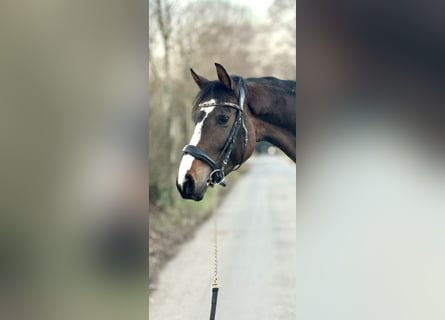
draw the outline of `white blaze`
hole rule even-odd
[[[178,175],[178,184],[182,187],[186,174],[190,170],[195,159],[194,157],[186,153],[182,158],[179,168]],[[195,146],[200,142],[202,130],[203,123],[210,113],[214,110],[215,106],[210,106],[208,107],[202,107],[201,110],[205,112],[203,119],[196,125],[192,136],[189,144]],[[215,104],[215,100],[212,99],[208,101],[201,104]]]

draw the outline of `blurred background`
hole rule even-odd
[[[220,62],[231,72],[245,77],[270,75],[291,79],[297,76],[298,90],[297,231],[297,314],[300,319],[445,319],[443,298],[445,284],[444,179],[444,32],[443,5],[434,1],[354,1],[300,0],[296,4],[288,1],[222,2],[151,1],[95,1],[44,0],[37,2],[2,1],[0,5],[1,188],[0,197],[0,319],[148,319],[147,270],[147,213],[150,200],[150,222],[176,212],[177,196],[172,188],[181,148],[191,134],[190,106],[197,89],[189,79],[190,66],[207,78],[216,79],[213,62]],[[169,232],[172,225],[149,232],[152,238]],[[148,189],[148,160],[150,160],[150,193]],[[188,225],[183,219],[172,227]]]
[[[429,1],[348,1],[301,0],[297,4],[297,81],[299,92],[297,103],[298,116],[297,153],[297,294],[296,301],[297,319],[444,319],[445,307],[442,300],[445,284],[445,228],[444,97],[445,20],[440,17],[444,5]]]
[[[136,1],[44,1],[3,1],[0,5],[0,90],[2,113],[0,117],[1,138],[0,291],[0,319],[148,319],[147,288],[148,130],[148,3]]]
[[[283,79],[295,80],[295,44],[296,40],[295,17],[295,1],[289,0],[247,1],[189,1],[157,0],[150,1],[149,22],[149,119],[150,135],[149,144],[150,192],[150,243],[150,283],[155,287],[153,283],[161,266],[176,252],[178,245],[184,243],[196,226],[206,219],[221,199],[222,193],[228,191],[217,188],[210,190],[203,201],[198,203],[183,200],[176,189],[175,182],[183,147],[190,140],[194,126],[191,116],[193,100],[199,91],[190,74],[190,68],[208,79],[217,79],[214,63],[217,62],[223,65],[229,73],[246,77],[274,76]],[[236,173],[229,177],[229,186],[231,183],[230,178],[236,179]],[[258,149],[267,149],[266,145]]]

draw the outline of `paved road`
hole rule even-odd
[[[238,182],[227,196],[217,212],[219,251],[219,273],[220,291],[216,319],[235,320],[278,320],[295,319],[296,276],[296,243],[295,164],[279,156],[259,156],[249,160],[250,170]],[[150,295],[149,312],[150,320],[193,320],[209,318],[211,294],[211,283],[213,279],[213,219],[209,219],[198,231],[194,239],[184,246],[178,256],[169,263],[160,275],[158,289]]]

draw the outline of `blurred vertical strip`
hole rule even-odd
[[[435,1],[301,0],[297,2],[297,84],[299,89],[298,106],[297,213],[298,293],[296,299],[297,319],[445,319],[445,308],[443,301],[445,282],[445,129],[445,34],[444,3]]]
[[[69,1],[44,0],[40,1],[3,1],[0,5],[0,125],[1,135],[0,164],[1,180],[0,203],[0,319],[148,319],[148,245],[148,3],[144,1]]]

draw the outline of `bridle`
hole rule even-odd
[[[224,169],[227,164],[229,159],[240,128],[243,127],[244,133],[244,145],[243,154],[241,158],[241,163],[238,164],[234,170],[238,169],[241,165],[243,160],[248,140],[248,134],[244,119],[244,107],[245,95],[244,82],[242,78],[239,78],[238,85],[239,83],[239,100],[238,104],[226,102],[220,103],[206,102],[198,105],[200,108],[214,106],[214,107],[223,106],[236,109],[236,119],[233,125],[226,141],[216,161],[202,150],[195,146],[188,144],[182,150],[183,154],[188,154],[207,163],[211,167],[212,171],[209,176],[207,183],[211,186],[218,185],[226,186],[224,181],[225,177]]]

